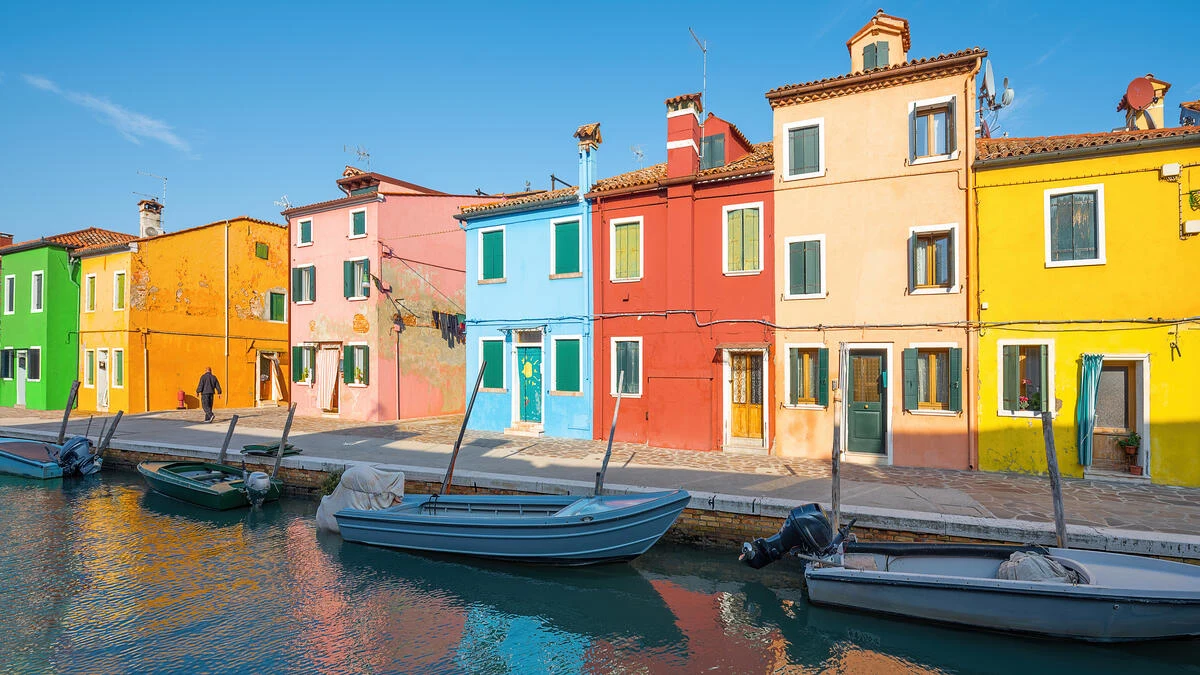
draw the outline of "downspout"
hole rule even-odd
[[[964,297],[968,314],[968,326],[965,330],[965,351],[964,366],[967,370],[969,387],[965,397],[967,403],[963,406],[968,426],[968,470],[978,470],[978,410],[979,377],[978,368],[971,367],[978,360],[973,358],[971,322],[973,313],[976,320],[981,320],[978,283],[972,283],[973,273],[977,274],[976,266],[979,258],[978,233],[978,200],[974,193],[974,176],[971,165],[975,154],[974,132],[968,135],[969,146],[964,153],[966,188],[964,197],[967,225],[964,229],[965,237],[964,250],[968,252],[965,268],[964,283]],[[973,101],[974,92],[969,89],[978,70],[976,69],[964,80],[964,102]],[[978,111],[972,106],[971,130]],[[977,345],[980,336],[976,332],[975,341]],[[974,245],[974,255],[970,254]]]
[[[229,370],[229,306],[230,302],[229,283],[229,222],[226,218],[224,230],[224,370],[225,388],[230,389]],[[225,399],[227,408],[228,399]]]
[[[148,337],[146,329],[140,330],[143,349],[143,378],[144,400],[145,412],[150,412],[150,406],[149,370],[148,349]]]

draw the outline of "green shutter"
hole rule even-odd
[[[270,293],[270,299],[271,303],[270,314],[272,321],[281,321],[285,320],[285,296],[281,293]]]
[[[302,283],[302,268],[292,268],[291,277],[291,281],[292,287],[291,298],[293,302],[297,302],[303,300],[300,294]]]
[[[299,237],[299,243],[310,243],[312,240],[312,220],[304,220],[299,223],[300,232]]]
[[[802,173],[814,173],[819,171],[820,162],[819,151],[819,127],[814,126],[802,129],[803,148],[803,156]]]
[[[875,42],[874,45],[876,49],[875,60],[875,67],[886,67],[890,64],[889,57],[889,44],[885,41]]]
[[[481,237],[482,257],[482,278],[485,280],[500,279],[504,277],[504,230],[496,230],[482,233]]]
[[[503,340],[483,340],[482,345],[482,359],[486,366],[482,387],[501,390],[504,386],[504,365],[503,361],[504,345]]]
[[[955,230],[951,229],[947,233],[947,277],[950,287],[954,287],[957,283],[956,270],[956,265],[957,251],[955,237]]]
[[[572,274],[580,272],[580,221],[575,221],[554,224],[554,274]]]
[[[828,407],[829,403],[829,350],[826,348],[819,348],[818,353],[817,404]]]
[[[702,154],[700,168],[705,169],[719,167],[725,165],[724,138],[724,134],[717,134],[710,136],[704,137],[701,142],[701,152]]]
[[[914,233],[910,235],[909,244],[909,288],[910,292],[918,287],[917,271],[917,256],[922,253],[920,250],[918,235]]]
[[[1021,381],[1019,346],[1009,345],[1002,348],[1003,362],[1002,372],[1003,402],[1003,409],[1009,411],[1020,411],[1020,379]]]
[[[801,354],[799,349],[790,348],[787,350],[788,366],[788,374],[789,382],[787,403],[793,405],[798,402],[802,376],[801,369]]]
[[[864,46],[863,51],[863,71],[874,69],[877,65],[877,50],[876,43],[872,43]]]
[[[957,140],[956,131],[956,124],[955,103],[953,100],[947,105],[946,124],[945,132],[946,134],[946,154],[953,153],[956,149]]]
[[[355,296],[353,279],[354,275],[354,261],[344,261],[344,298],[350,298]]]
[[[295,346],[291,348],[291,364],[292,382],[298,382],[302,381],[302,347]]]
[[[820,240],[803,241],[804,251],[804,294],[816,294],[821,292],[820,245]]]
[[[1041,394],[1041,411],[1045,411],[1050,410],[1050,402],[1054,397],[1054,392],[1049,389],[1049,370],[1051,366],[1048,359],[1048,345],[1039,345],[1041,372],[1041,384],[1040,388]]]
[[[618,381],[621,372],[625,373],[621,393],[626,394],[640,394],[640,373],[638,367],[638,343],[629,341],[617,342],[616,348]]]
[[[750,271],[760,269],[759,253],[760,243],[760,213],[758,209],[744,209],[742,213],[743,255],[743,270]]]
[[[257,257],[264,260],[268,259],[269,253],[269,248],[267,244],[262,242],[256,242],[255,249],[256,258]]]
[[[916,410],[919,406],[918,362],[918,354],[916,349],[904,349],[902,353],[904,410]]]
[[[788,171],[790,175],[797,175],[803,173],[803,152],[802,129],[793,129],[788,132],[789,155],[790,154]]]
[[[115,386],[124,386],[124,351],[113,351],[114,361],[114,372]]]
[[[363,367],[362,365],[363,381],[364,385],[369,384],[370,380],[370,372],[369,348],[366,346],[357,347],[363,352]]]
[[[727,271],[742,271],[744,267],[744,210],[735,210],[727,213]]]
[[[563,392],[581,392],[580,371],[581,340],[576,339],[554,340],[555,350],[554,358],[555,390]]]
[[[361,260],[362,270],[362,280],[361,295],[364,297],[369,297],[371,290],[371,265],[369,260]]]
[[[360,211],[352,214],[353,224],[353,234],[356,236],[366,234],[365,213]]]
[[[805,293],[805,284],[804,265],[806,249],[803,242],[792,242],[788,244],[788,276],[789,282],[788,293],[791,295],[800,295]]]
[[[349,384],[354,382],[353,374],[354,366],[354,347],[350,346],[344,346],[342,363],[343,379],[344,383]]]
[[[949,351],[949,410],[956,412],[962,412],[962,377],[963,373],[962,358],[962,349],[958,348],[951,348]]]

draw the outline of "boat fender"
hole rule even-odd
[[[783,526],[778,533],[768,538],[759,538],[743,544],[739,560],[753,568],[758,569],[776,561],[794,549],[805,555],[821,555],[827,553],[834,543],[834,534],[830,522],[819,504],[812,503],[795,508],[789,514]]]

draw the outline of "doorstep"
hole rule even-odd
[[[539,423],[521,422],[517,422],[511,427],[507,428],[502,432],[506,435],[534,438],[539,438],[544,437],[544,425]]]
[[[1085,479],[1138,484],[1147,484],[1151,482],[1150,476],[1144,474],[1136,476],[1125,471],[1116,471],[1093,469],[1085,469],[1084,474]]]

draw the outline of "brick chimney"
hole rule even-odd
[[[162,234],[161,217],[163,205],[153,199],[139,201],[138,205],[140,217],[139,222],[140,227],[139,232],[141,237],[152,237]]]
[[[13,244],[13,235],[8,233],[0,233],[0,248],[6,247]]]
[[[596,179],[596,153],[602,141],[599,122],[581,125],[573,135],[578,139],[579,161],[578,193],[581,197],[589,191]]]
[[[699,155],[701,138],[700,115],[702,111],[701,96],[698,92],[669,98],[665,101],[667,108],[667,178],[673,178],[694,175],[699,171]]]

